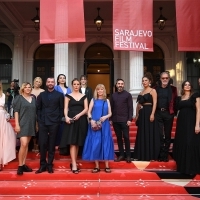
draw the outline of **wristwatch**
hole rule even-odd
[[[88,118],[90,122],[92,119],[91,117]]]

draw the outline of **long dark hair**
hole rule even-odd
[[[152,86],[153,81],[153,77],[151,73],[149,72],[147,72],[147,74],[146,72],[142,78],[143,80],[143,78],[147,78]]]
[[[80,84],[81,86],[80,80],[78,78],[74,78],[71,83],[73,86],[74,81],[78,81]]]
[[[186,82],[188,82],[190,84],[191,88],[190,92],[190,96],[194,93],[193,88],[193,87],[190,81],[186,80],[182,83],[181,89],[182,87],[181,93],[182,97],[185,93],[184,88]]]
[[[61,84],[58,82],[59,81],[59,77],[62,76],[64,76],[66,80],[66,76],[63,74],[59,74],[57,78],[57,84],[57,85]],[[66,81],[64,84],[65,89],[66,88],[68,88],[66,84]]]

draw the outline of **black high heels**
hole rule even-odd
[[[72,169],[72,163],[70,163],[70,168],[72,172],[73,170]],[[81,172],[80,168],[77,167],[77,171],[80,172]],[[75,172],[73,172],[73,173],[74,173]]]

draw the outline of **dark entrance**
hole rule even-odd
[[[41,45],[36,51],[34,57],[34,66],[33,75],[33,79],[36,77],[41,77],[43,81],[42,88],[45,88],[45,83],[47,78],[50,77],[54,77],[54,45]]]
[[[144,59],[144,73],[149,72],[153,75],[154,83],[156,80],[156,75],[159,74],[165,70],[164,61],[164,55],[162,49],[158,46],[154,44],[154,52],[145,52],[143,53]]]
[[[106,45],[101,43],[97,43],[97,44],[92,45],[87,49],[85,53],[84,72],[87,75],[88,79],[88,86],[92,88],[93,92],[97,84],[101,84],[100,83],[105,85],[108,97],[112,94],[113,90],[114,78],[114,69],[113,54],[111,49]]]

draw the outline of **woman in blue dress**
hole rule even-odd
[[[59,74],[57,78],[57,85],[54,87],[56,91],[57,91],[63,94],[63,98],[64,98],[66,94],[70,94],[72,92],[70,88],[68,86],[67,88],[66,81],[66,76],[63,74]],[[57,149],[60,143],[60,142],[62,135],[64,124],[65,123],[61,123],[59,129],[59,130],[56,137],[56,149]]]
[[[110,173],[111,171],[109,167],[109,160],[114,160],[114,145],[109,121],[109,117],[111,117],[111,110],[110,103],[108,99],[106,99],[106,90],[104,85],[100,84],[99,83],[96,87],[94,94],[94,98],[91,101],[89,107],[88,113],[88,117],[90,122],[88,127],[88,131],[84,146],[82,158],[84,160],[95,161],[95,167],[92,171],[92,173],[96,173],[100,172],[99,161],[105,161],[105,171],[106,173]],[[92,127],[95,127],[98,120],[102,121],[102,128],[99,130],[93,130]]]

